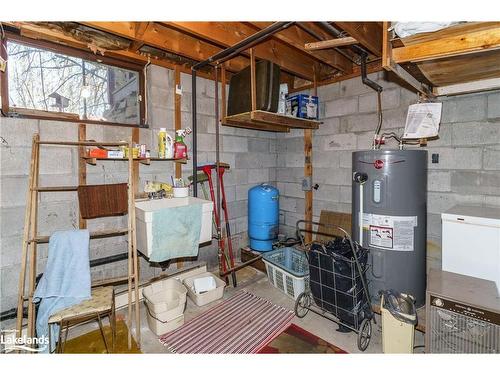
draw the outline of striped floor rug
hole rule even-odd
[[[243,354],[256,353],[274,338],[287,328],[294,315],[293,312],[243,290],[231,298],[219,304],[175,330],[160,337],[160,342],[175,353],[194,354],[204,353],[209,354]]]

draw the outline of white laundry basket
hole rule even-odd
[[[213,274],[209,272],[207,272],[188,278],[184,279],[184,284],[191,299],[197,306],[202,306],[222,298],[224,293],[224,289],[226,285],[224,281],[218,278]],[[194,280],[198,278],[204,278],[208,276],[214,277],[216,287],[215,289],[199,294],[194,291]]]
[[[184,323],[184,311],[186,303],[187,288],[178,280],[171,278],[152,284],[143,289],[143,295],[146,306],[148,324],[152,332],[158,335],[162,335],[177,328]]]

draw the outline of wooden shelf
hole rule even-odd
[[[153,157],[149,157],[151,158],[136,158],[132,159],[135,161],[139,161],[141,164],[150,165],[151,161],[168,161],[172,162],[186,164],[188,160],[184,158],[180,159],[168,159]],[[128,159],[126,158],[102,158],[90,157],[86,156],[82,158],[86,161],[87,164],[96,165],[97,160],[102,161],[128,161]]]
[[[500,22],[471,22],[455,25],[433,32],[420,33],[402,38],[392,38],[389,31],[389,23],[384,22],[384,42],[383,65],[384,69],[391,70],[412,86],[422,93],[436,96],[445,95],[452,95],[496,89],[500,88],[500,66],[498,62],[500,58]]]
[[[270,112],[256,110],[258,111],[253,111],[225,117],[221,123],[225,126],[237,127],[264,131],[279,132],[289,132],[291,128],[300,129],[318,129],[321,123],[320,121],[304,119],[295,117],[287,116]]]
[[[95,239],[111,237],[120,236],[124,235],[128,233],[128,229],[124,228],[124,229],[111,230],[107,230],[92,232],[90,234],[90,239]],[[29,242],[35,242],[39,244],[42,243],[48,243],[50,237],[48,236],[37,236],[37,237],[30,239]]]

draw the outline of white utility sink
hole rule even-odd
[[[153,212],[171,208],[202,203],[202,218],[200,238],[199,243],[211,241],[212,237],[212,220],[213,202],[206,200],[190,196],[185,198],[157,199],[139,201],[135,201],[136,218],[137,244],[138,250],[149,258],[152,251],[152,230]]]

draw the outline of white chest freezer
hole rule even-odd
[[[212,240],[212,220],[213,202],[198,198],[189,196],[189,197],[166,199],[168,198],[137,201],[135,202],[136,218],[137,249],[149,258],[152,252],[152,224],[154,211],[195,204],[202,204],[202,217],[199,243],[204,243]]]
[[[472,206],[455,206],[446,212],[442,213],[442,270],[479,278],[494,281],[500,295],[500,207]]]

